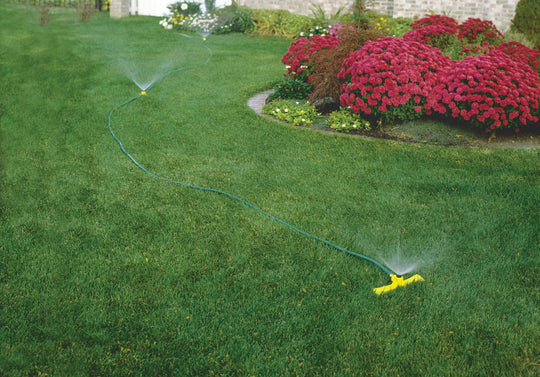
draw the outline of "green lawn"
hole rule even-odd
[[[256,115],[247,105],[248,97],[269,87],[284,71],[280,59],[291,41],[238,35],[210,36],[206,42],[161,29],[154,18],[136,17],[112,21],[104,13],[83,24],[71,12],[57,11],[48,26],[38,27],[35,9],[2,4],[0,8],[1,125],[0,135],[0,376],[537,376],[540,368],[540,150],[429,147],[331,134],[287,126]],[[110,135],[107,125],[110,110],[140,93],[127,72],[150,78],[187,65],[193,68],[168,75],[145,95],[113,112],[112,127],[134,158],[159,176],[229,192],[306,231],[376,260],[422,262],[416,271],[427,280],[378,296],[371,289],[389,283],[388,275],[369,262],[348,255],[302,235],[226,196],[191,189],[152,178],[130,162]]]

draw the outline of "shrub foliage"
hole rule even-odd
[[[540,49],[540,2],[537,0],[519,0],[515,10],[515,15],[512,21],[513,27],[528,37],[535,45],[535,49]]]

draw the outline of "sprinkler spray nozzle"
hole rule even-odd
[[[382,294],[395,289],[399,287],[403,287],[409,284],[420,281],[425,281],[421,276],[417,274],[407,279],[405,279],[400,275],[391,274],[390,276],[391,280],[391,284],[374,289],[374,292],[378,295]]]
[[[147,94],[146,91],[141,91],[140,95],[141,94],[142,95],[146,95]]]

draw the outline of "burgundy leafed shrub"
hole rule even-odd
[[[337,27],[335,26],[330,29],[341,42],[332,48],[323,50],[312,56],[308,63],[312,68],[309,80],[313,87],[309,100],[313,103],[330,98],[335,102],[339,102],[340,90],[340,82],[338,75],[342,68],[342,63],[352,52],[361,48],[369,40],[373,41],[385,36],[381,31],[372,28],[366,29],[362,29],[358,28],[353,25],[347,25],[336,24],[341,26]]]
[[[438,71],[450,64],[450,59],[442,54],[439,49],[413,41],[397,38],[388,37],[368,42],[359,50],[352,53],[343,63],[343,67],[338,77],[346,82],[341,87],[340,103],[344,107],[348,106],[356,113],[361,112],[369,116],[382,119],[383,121],[406,120],[417,118],[423,115],[428,94],[432,89]]]
[[[307,81],[310,74],[309,68],[307,64],[309,59],[316,53],[322,50],[331,48],[339,44],[340,40],[333,36],[328,35],[324,36],[320,36],[316,35],[311,38],[300,38],[290,44],[289,49],[282,58],[281,62],[287,66],[287,74],[294,78]]]
[[[538,122],[540,97],[540,78],[531,67],[514,58],[494,49],[488,54],[468,57],[461,61],[454,61],[439,73],[439,82],[429,93],[426,108],[428,114],[432,111],[469,122],[475,126],[488,132],[502,128],[511,128],[518,132],[520,127]]]
[[[483,20],[476,18],[469,18],[457,27],[458,37],[461,41],[467,44],[472,44],[484,42],[487,42],[491,45],[498,45],[505,38],[491,21]]]

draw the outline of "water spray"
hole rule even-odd
[[[237,201],[278,222],[305,236],[316,240],[347,254],[367,261],[377,266],[386,274],[390,277],[391,284],[373,289],[374,292],[378,295],[385,293],[400,287],[404,287],[415,282],[420,282],[425,280],[419,275],[415,275],[405,280],[401,274],[397,274],[376,260],[361,254],[348,250],[320,237],[311,234],[294,226],[283,220],[259,208],[247,201],[239,197],[221,190],[191,184],[166,178],[158,175],[150,171],[140,164],[125,148],[122,142],[114,133],[111,124],[112,115],[115,111],[124,106],[147,94],[156,84],[171,74],[193,68],[185,66],[168,72],[159,78],[153,81],[144,87],[137,84],[141,90],[140,94],[118,105],[110,111],[108,118],[108,126],[110,133],[115,141],[119,144],[121,150],[135,165],[146,173],[154,178],[193,189],[216,193]],[[209,56],[204,65],[208,64],[212,56],[212,50],[205,44],[202,45],[209,51]],[[204,36],[202,41],[206,41],[206,36]]]

